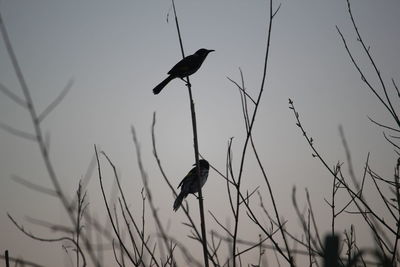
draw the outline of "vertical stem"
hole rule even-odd
[[[200,178],[199,152],[198,146],[197,127],[195,109],[194,101],[193,100],[190,82],[189,77],[187,77],[187,85],[189,94],[190,104],[192,122],[194,145],[194,149],[197,174],[199,181],[198,185],[199,185],[198,191],[199,197],[199,206],[201,226],[202,242],[204,262],[204,266],[207,267],[209,266],[208,259],[208,255],[206,233],[206,229],[204,215],[204,209]],[[174,14],[179,40],[182,55],[183,59],[185,57],[184,53],[183,44],[180,31],[174,0],[172,0]]]
[[[9,267],[10,265],[9,259],[9,255],[8,250],[5,250],[5,255],[6,267]]]
[[[331,225],[331,235],[333,236],[335,232],[335,216],[336,218],[335,211],[335,202],[336,184],[336,176],[334,176],[332,188],[332,195],[331,210],[332,214]]]
[[[273,10],[273,0],[270,0],[269,15],[269,21],[267,38],[264,64],[263,73],[260,90],[257,99],[255,103],[255,107],[250,121],[247,129],[247,134],[244,146],[243,147],[238,178],[238,181],[236,185],[237,193],[236,203],[235,224],[233,246],[233,266],[236,266],[235,256],[237,234],[238,232],[240,200],[245,201],[240,191],[240,188],[243,171],[246,152],[249,142],[253,145],[253,150],[261,169],[263,173],[264,178],[268,188],[275,214],[281,233],[287,252],[287,257],[283,254],[282,254],[291,266],[295,266],[288,243],[283,225],[281,221],[273,194],[271,185],[260,162],[259,158],[252,141],[252,131],[255,121],[260,102],[264,89],[266,78],[271,38],[272,24],[274,17],[280,9],[280,4],[274,12]],[[250,214],[252,212],[249,210]]]
[[[204,214],[204,208],[202,192],[201,185],[200,169],[199,160],[198,139],[197,134],[197,128],[196,119],[195,108],[191,92],[191,86],[189,85],[188,87],[190,98],[191,107],[192,123],[193,130],[194,148],[196,164],[197,168],[196,167],[198,180],[199,189],[198,187],[199,201],[199,205],[201,225],[202,239],[203,251],[204,263],[206,267],[208,267],[208,258],[207,253],[208,255],[207,247],[206,230]]]

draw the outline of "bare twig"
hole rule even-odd
[[[1,92],[12,100],[17,104],[24,108],[27,108],[27,105],[25,101],[17,95],[15,94],[4,85],[1,82],[0,85],[0,92]]]
[[[295,109],[293,101],[289,98],[289,108],[292,109],[296,119],[296,124],[300,129],[303,135],[313,152],[312,156],[319,159],[320,161],[333,177],[337,176],[337,173],[328,165],[324,159],[316,149],[313,143],[313,138],[309,137],[302,125],[299,118],[299,114]],[[384,220],[374,212],[365,200],[361,195],[362,194],[357,193],[353,190],[345,183],[343,179],[337,179],[337,181],[340,182],[343,187],[347,190],[351,197],[355,197],[363,206],[366,210],[366,212],[372,214],[373,218],[380,222],[380,224],[392,233],[396,235],[396,231]],[[363,211],[363,208],[360,207],[360,211]]]
[[[64,88],[60,93],[44,110],[40,115],[39,113],[38,119],[39,123],[44,120],[45,117],[51,113],[57,106],[57,105],[61,103],[61,102],[70,90],[72,87],[74,83],[74,79],[70,79]]]
[[[142,163],[140,147],[136,134],[134,127],[132,125],[131,130],[131,131],[136,152],[137,160],[142,179],[146,193],[148,202],[149,202],[153,217],[155,220],[158,229],[160,233],[164,243],[166,249],[168,250],[169,244],[168,238],[165,231],[160,219],[157,213],[157,210],[154,204],[151,191],[149,186],[148,183],[148,177],[145,171]],[[172,262],[174,267],[176,264],[173,256],[171,255]]]
[[[364,52],[367,56],[376,74],[377,75],[386,99],[387,103],[388,104],[384,103],[385,106],[388,110],[395,120],[398,126],[400,126],[400,121],[398,117],[396,112],[393,107],[389,96],[388,95],[387,89],[380,72],[375,61],[372,56],[370,51],[370,47],[366,45],[359,31],[353,16],[352,10],[351,9],[350,0],[346,0],[347,2],[349,16],[350,16],[352,24],[357,36],[357,39],[360,43],[362,47]]]
[[[234,235],[233,246],[233,253],[235,253],[236,248],[235,239],[237,235],[239,218],[239,206],[240,198],[244,198],[240,193],[239,195],[240,190],[241,180],[243,172],[244,163],[246,152],[248,146],[249,140],[252,144],[253,150],[256,156],[259,166],[263,173],[263,176],[268,187],[269,192],[275,213],[276,219],[280,226],[283,226],[281,222],[277,207],[272,193],[272,189],[263,167],[259,158],[252,139],[252,132],[261,98],[263,93],[266,79],[266,74],[267,70],[270,46],[273,19],[279,10],[280,9],[280,5],[274,11],[273,6],[273,2],[274,1],[270,0],[269,15],[269,23],[267,37],[265,56],[263,72],[260,89],[258,95],[254,109],[253,113],[249,122],[246,139],[243,147],[238,178],[237,185],[237,196],[236,201],[237,205],[236,210]],[[285,256],[282,251],[283,250],[277,249],[284,257],[292,267],[294,264],[287,241],[285,236],[285,232],[282,227],[279,227],[286,248],[288,256]],[[256,216],[252,216],[253,221]],[[233,263],[236,267],[235,259]],[[246,105],[247,101],[242,102]],[[246,106],[244,110],[248,110]],[[249,208],[248,204],[245,206]]]
[[[395,131],[396,132],[400,132],[400,130],[390,126],[385,125],[376,121],[370,117],[368,115],[368,119],[373,123],[383,128],[385,128],[389,130]]]
[[[233,83],[234,84],[235,84],[238,89],[250,99],[253,103],[254,104],[256,105],[256,101],[245,91],[245,89],[240,86],[237,82],[232,79],[228,77],[226,78]]]
[[[37,191],[41,193],[46,194],[50,196],[57,197],[57,195],[55,191],[49,188],[38,185],[27,180],[21,177],[14,175],[11,178],[11,179],[20,184],[32,190]]]
[[[6,124],[0,122],[0,129],[1,129],[11,134],[21,138],[26,139],[30,141],[36,141],[36,139],[35,135],[15,128]]]
[[[105,192],[103,186],[102,178],[101,167],[100,163],[96,146],[94,146],[97,161],[98,169],[98,173],[101,190],[103,198],[106,208],[112,227],[118,239],[121,246],[122,246],[131,262],[135,265],[137,265],[137,264],[130,254],[129,250],[127,249],[118,233],[116,226],[112,217],[111,211],[106,198]]]
[[[19,230],[27,236],[35,240],[36,240],[44,242],[53,242],[68,241],[72,243],[76,246],[78,250],[81,255],[83,261],[82,266],[86,266],[86,261],[85,256],[81,249],[73,238],[67,237],[66,236],[57,238],[45,238],[39,237],[35,235],[30,232],[26,231],[23,226],[18,224],[14,218],[9,214],[7,214],[8,217]]]
[[[153,251],[151,250],[147,244],[147,242],[144,235],[144,230],[141,231],[132,214],[128,207],[127,201],[126,201],[124,192],[122,189],[117,172],[115,166],[111,160],[105,152],[101,152],[105,157],[112,168],[114,173],[114,177],[116,181],[119,192],[121,195],[121,199],[119,199],[122,214],[126,223],[128,227],[128,232],[130,229],[129,224],[125,214],[125,211],[128,215],[130,219],[134,226],[135,230],[140,238],[142,243],[142,246],[144,246],[154,262],[154,263],[157,267],[161,267],[160,266],[154,255]],[[144,263],[142,257],[139,257],[139,263],[145,264]],[[134,248],[135,246],[133,236],[131,238],[131,243],[132,241]],[[143,255],[143,247],[142,251],[138,254]],[[124,212],[123,206],[125,210]],[[143,216],[144,218],[144,213]]]
[[[44,267],[44,265],[37,264],[37,263],[26,260],[24,260],[20,258],[10,257],[9,255],[9,261],[15,263],[15,266],[18,266],[19,263],[22,266],[42,267]],[[1,255],[0,253],[0,259],[5,259],[5,255]]]
[[[19,64],[2,17],[0,11],[0,33],[3,39],[8,55],[9,56],[18,81],[21,87],[24,98],[23,102],[26,104],[34,129],[34,136],[39,148],[48,174],[55,191],[75,229],[77,224],[74,212],[71,209],[69,205],[69,201],[60,184],[52,162],[50,158],[47,144],[40,126],[39,116],[37,114],[31,94],[30,90],[26,82],[21,68]],[[95,266],[100,266],[100,265],[92,249],[91,244],[85,235],[81,237],[87,249],[87,252]],[[22,133],[21,137],[25,135]]]

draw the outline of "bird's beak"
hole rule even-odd
[[[216,51],[212,49],[207,51],[209,52],[208,53]]]

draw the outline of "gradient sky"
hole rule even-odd
[[[116,164],[133,210],[140,210],[140,192],[142,187],[130,130],[131,125],[135,125],[141,145],[143,157],[160,215],[169,226],[169,233],[177,236],[188,229],[182,226],[183,214],[172,212],[173,199],[156,166],[152,153],[150,130],[153,111],[157,113],[156,133],[159,152],[165,169],[172,182],[177,185],[194,162],[189,104],[186,87],[180,80],[173,81],[157,96],[152,95],[152,88],[163,79],[168,71],[181,57],[175,25],[172,18],[170,1],[121,1],[88,0],[82,1],[2,0],[0,9],[11,40],[38,110],[43,110],[72,78],[74,82],[73,88],[57,109],[46,118],[42,128],[50,135],[50,153],[64,189],[72,197],[79,181],[84,175],[94,153],[93,144],[97,145],[107,153]],[[331,166],[346,159],[338,131],[339,124],[343,126],[351,150],[356,173],[360,176],[367,153],[371,152],[371,164],[378,172],[391,177],[396,158],[392,148],[383,138],[382,130],[369,122],[367,116],[393,126],[388,115],[362,82],[359,75],[351,64],[335,27],[339,26],[367,73],[371,74],[366,58],[360,52],[348,15],[345,0],[280,1],[282,6],[274,21],[267,81],[255,128],[254,137],[273,187],[281,214],[289,221],[287,226],[295,231],[298,225],[291,202],[292,187],[297,185],[299,200],[304,201],[304,188],[309,188],[322,229],[329,230],[330,213],[323,198],[330,198],[331,178],[325,169],[313,158],[288,107],[288,98],[293,99],[308,132],[315,140],[315,144]],[[238,91],[228,79],[240,80],[238,67],[242,68],[248,93],[255,97],[261,84],[269,6],[268,1],[209,0],[205,1],[176,1],[185,51],[187,56],[202,47],[215,50],[191,79],[196,106],[200,151],[214,165],[223,171],[228,138],[234,137],[234,163],[238,164],[245,135]],[[0,130],[0,250],[10,249],[10,253],[50,266],[60,266],[56,256],[64,255],[60,245],[42,244],[24,237],[7,218],[8,211],[28,229],[49,237],[55,234],[25,222],[25,216],[44,219],[56,223],[65,222],[65,214],[58,200],[32,191],[11,180],[12,175],[20,176],[39,185],[50,186],[37,145]],[[352,0],[352,6],[357,23],[387,83],[393,78],[400,81],[400,1]],[[215,172],[211,172],[204,191],[206,209],[218,214],[221,221],[228,223],[229,211],[224,182]],[[32,133],[32,126],[27,112],[1,94],[0,101],[0,122]],[[22,95],[2,39],[0,45],[0,82],[16,94]],[[244,188],[250,190],[260,185],[269,209],[265,185],[253,157],[249,157],[245,170]],[[106,214],[101,202],[98,181],[95,174],[89,185],[90,206],[100,219]],[[244,219],[241,231],[256,240],[259,231]],[[190,196],[189,202],[197,217],[197,202]],[[112,175],[108,175],[107,189],[111,190]],[[220,229],[208,218],[210,229]]]

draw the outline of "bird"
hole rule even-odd
[[[169,76],[165,79],[153,89],[153,93],[156,95],[160,93],[163,88],[172,80],[176,78],[180,78],[182,79],[195,73],[201,66],[205,59],[209,53],[216,50],[201,48],[192,55],[187,56],[180,61],[168,72]]]
[[[199,189],[199,180],[197,174],[197,167],[195,163],[194,166],[189,172],[182,180],[178,186],[177,188],[181,187],[181,191],[175,200],[173,206],[173,210],[175,211],[180,207],[183,200],[185,198],[190,194],[198,193]],[[203,187],[207,180],[207,179],[209,172],[209,164],[207,160],[201,159],[200,161],[199,159],[200,173],[200,183],[201,187]]]

